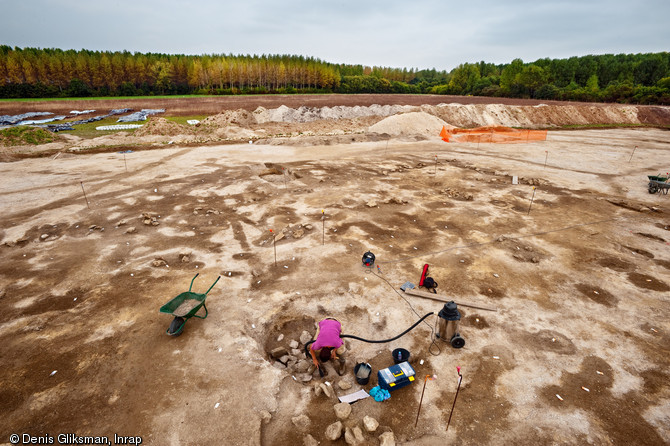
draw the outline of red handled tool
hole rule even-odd
[[[428,270],[429,266],[428,264],[425,264],[423,268],[423,271],[419,282],[419,286],[424,286],[424,282],[427,275]]]

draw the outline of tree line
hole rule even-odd
[[[192,94],[344,93],[400,93],[468,95],[523,98],[655,104],[670,104],[670,54],[666,52],[644,54],[592,55],[562,59],[541,59],[528,64],[517,58],[508,64],[464,63],[450,71],[365,66],[329,63],[316,58],[292,55],[176,55],[153,53],[110,52],[9,47],[0,45],[0,98],[116,96]]]

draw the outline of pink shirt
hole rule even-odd
[[[340,339],[341,325],[337,320],[326,319],[319,322],[319,333],[317,338],[310,348],[315,351],[319,350],[324,347],[339,348],[344,342]]]

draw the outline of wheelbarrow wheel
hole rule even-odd
[[[175,317],[171,323],[168,329],[167,334],[176,337],[182,334],[184,325],[185,325],[185,319],[181,317]]]

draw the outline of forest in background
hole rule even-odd
[[[535,99],[670,105],[670,53],[588,55],[563,59],[541,59],[528,64],[517,58],[508,64],[464,63],[450,71],[380,67],[329,63],[316,58],[292,55],[184,55],[28,48],[22,48],[0,45],[0,98],[42,98],[108,96],[272,94],[317,93],[398,93],[468,95]]]

